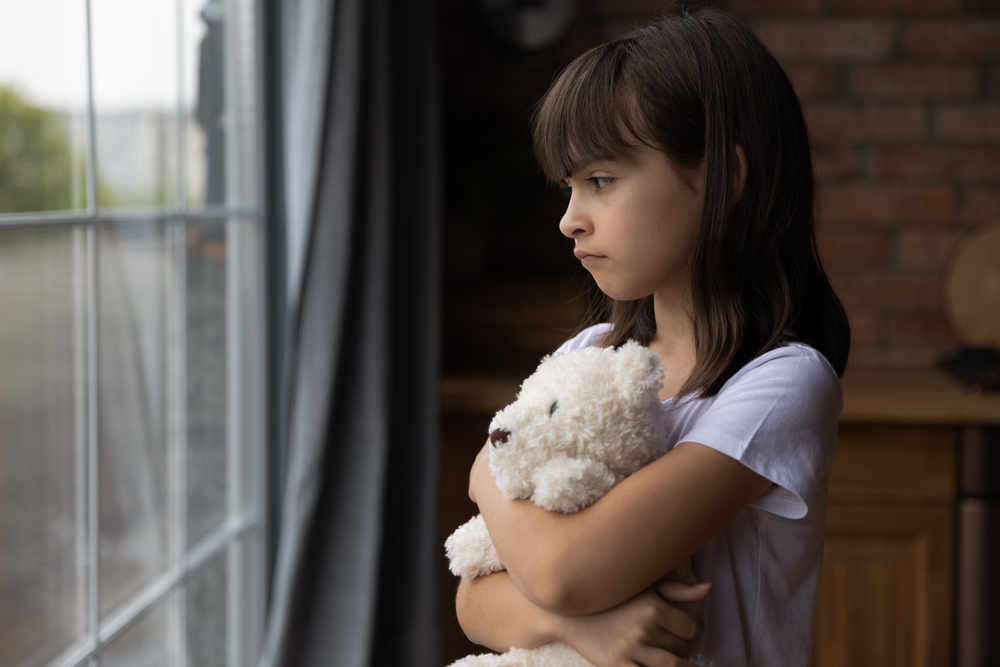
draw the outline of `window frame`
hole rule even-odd
[[[265,0],[222,0],[226,11],[225,73],[227,108],[236,98],[237,57],[251,66],[252,123],[247,132],[254,163],[256,201],[249,206],[217,206],[189,209],[185,190],[187,165],[185,135],[189,111],[183,85],[183,0],[173,0],[178,14],[177,200],[175,209],[133,211],[100,208],[97,195],[99,172],[93,76],[93,33],[91,0],[84,0],[86,17],[87,83],[86,210],[0,213],[0,242],[8,233],[70,228],[74,258],[83,262],[83,285],[74,273],[74,347],[80,352],[74,373],[75,431],[75,520],[78,531],[76,571],[83,572],[74,604],[84,616],[85,639],[49,663],[49,667],[81,667],[98,664],[102,650],[162,602],[169,601],[169,638],[176,643],[166,664],[187,667],[185,586],[191,575],[217,555],[227,554],[226,644],[227,667],[238,667],[255,663],[263,633],[273,533],[269,528],[275,480],[268,473],[278,430],[273,416],[281,395],[267,379],[280,370],[280,355],[274,353],[276,340],[283,340],[283,311],[272,308],[276,289],[268,278],[274,257],[271,240],[281,237],[280,219],[273,219],[276,188],[262,158],[274,150],[266,129],[272,112],[264,50],[276,36],[262,21],[266,12],[281,12]],[[171,568],[146,583],[142,591],[103,622],[100,601],[99,448],[100,356],[99,231],[110,226],[151,223],[162,225],[167,249],[167,388],[168,496],[172,540]],[[187,545],[187,486],[185,284],[187,230],[191,224],[217,222],[226,225],[226,270],[227,503],[225,521],[195,545]],[[252,55],[238,53],[241,38],[251,39]],[[235,140],[229,140],[227,164],[231,166]]]

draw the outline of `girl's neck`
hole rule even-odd
[[[654,314],[656,322],[656,333],[647,346],[659,355],[661,362],[664,366],[664,386],[660,393],[661,401],[676,395],[686,381],[694,367],[695,361],[695,347],[694,332],[690,314],[690,298],[666,298],[658,292],[654,297]]]

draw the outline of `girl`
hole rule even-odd
[[[555,81],[535,114],[535,151],[549,179],[567,186],[571,197],[559,231],[575,240],[575,253],[607,298],[586,327],[555,354],[590,345],[615,346],[634,338],[658,353],[666,371],[661,397],[668,436],[661,458],[627,479],[591,507],[570,516],[547,512],[526,501],[505,501],[492,480],[484,446],[470,474],[470,496],[477,502],[507,571],[459,585],[458,617],[470,638],[499,650],[563,639],[598,667],[677,665],[698,630],[690,619],[662,599],[705,595],[659,580],[692,553],[696,574],[713,588],[703,615],[702,652],[715,667],[809,665],[814,609],[822,558],[827,476],[836,449],[836,425],[841,407],[840,377],[849,351],[847,318],[821,267],[815,247],[812,167],[805,124],[793,87],[775,59],[745,26],[719,10],[703,10],[679,17],[669,17],[581,55]]]

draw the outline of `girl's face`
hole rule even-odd
[[[704,167],[693,173],[689,185],[679,176],[661,151],[643,145],[631,161],[600,161],[575,171],[567,180],[571,193],[570,202],[559,225],[561,233],[575,240],[575,254],[591,273],[601,290],[615,300],[633,300],[657,293],[672,300],[686,297],[689,286],[689,263],[702,206],[704,187]]]

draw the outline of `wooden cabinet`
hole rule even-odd
[[[813,667],[943,667],[952,663],[953,631],[953,591],[955,555],[956,449],[960,425],[1000,423],[1000,395],[971,396],[957,382],[933,367],[859,367],[849,368],[843,380],[845,404],[840,426],[838,455],[831,471],[824,563],[817,606]]]
[[[952,427],[841,424],[838,456],[831,473],[823,574],[817,604],[814,667],[927,667],[950,664],[955,434]]]

